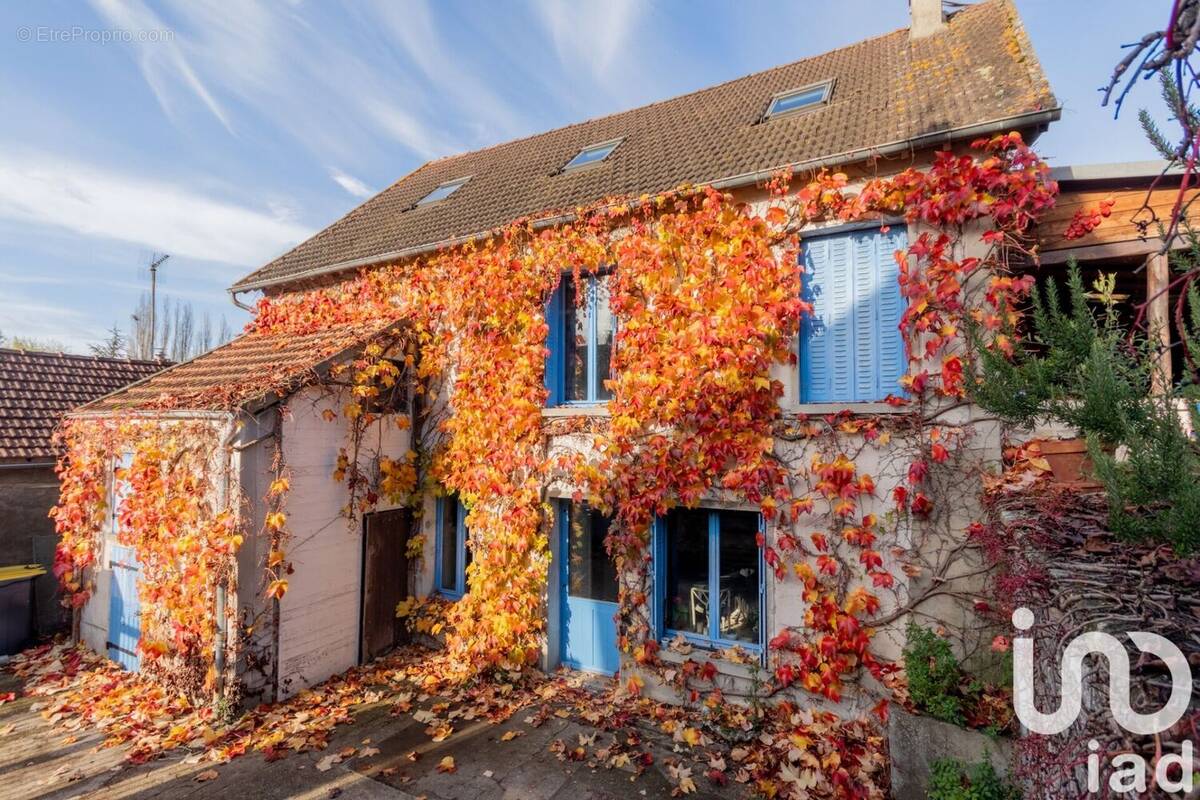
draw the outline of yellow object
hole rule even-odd
[[[20,579],[31,579],[38,576],[46,574],[46,569],[37,564],[31,564],[27,565],[12,565],[0,567],[0,583],[4,583],[10,581]]]

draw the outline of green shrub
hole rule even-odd
[[[910,697],[919,710],[941,720],[961,725],[965,724],[962,693],[960,688],[964,677],[961,667],[951,648],[950,643],[930,630],[911,622],[907,631],[907,641],[902,654],[907,677]]]
[[[1018,789],[996,774],[991,764],[986,761],[967,767],[956,759],[943,759],[933,762],[927,796],[929,800],[1022,800],[1022,794]]]
[[[972,337],[979,380],[972,389],[972,401],[1010,423],[1028,426],[1045,419],[1067,424],[1087,438],[1096,478],[1103,484],[1108,499],[1110,528],[1121,537],[1168,541],[1182,554],[1200,548],[1200,533],[1194,522],[1200,518],[1200,446],[1185,428],[1175,405],[1179,399],[1196,400],[1200,386],[1182,386],[1162,396],[1150,396],[1150,377],[1154,354],[1143,335],[1129,335],[1121,326],[1116,308],[1114,276],[1098,278],[1091,293],[1086,291],[1079,270],[1072,261],[1067,276],[1068,301],[1065,308],[1053,279],[1044,291],[1032,292],[1031,331],[1010,357],[986,347],[977,332]],[[1200,293],[1193,288],[1188,293],[1190,324],[1184,326],[1183,338],[1197,354],[1200,350]],[[1088,299],[1097,298],[1103,306],[1102,314],[1093,313]],[[1193,241],[1194,257],[1200,259],[1200,243]]]

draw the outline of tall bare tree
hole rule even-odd
[[[191,303],[167,297],[160,301],[159,307],[154,317],[156,330],[151,331],[150,297],[148,293],[143,293],[139,300],[135,313],[131,315],[132,327],[127,342],[128,357],[141,359],[162,358],[177,362],[190,359],[232,338],[232,332],[225,317],[221,315],[220,324],[214,337],[212,319],[206,311],[196,325],[197,316]]]

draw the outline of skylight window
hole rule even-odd
[[[831,80],[822,83],[784,92],[774,96],[771,101],[766,113],[768,119],[824,105],[828,100],[832,86]]]
[[[449,197],[455,192],[469,181],[469,176],[446,182],[439,185],[416,203],[417,206],[422,206],[438,202]]]
[[[606,159],[617,147],[621,143],[620,139],[597,144],[586,147],[582,150],[563,167],[564,171],[571,170],[592,164],[598,163]]]

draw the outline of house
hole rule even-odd
[[[58,499],[59,484],[53,468],[60,451],[53,442],[53,432],[63,415],[72,409],[167,367],[165,362],[96,357],[0,348],[0,564],[38,563],[51,570],[57,538],[48,512]],[[37,625],[41,632],[51,632],[61,625],[62,614],[54,581],[46,579],[37,582]]]
[[[227,345],[76,411],[74,421],[144,429],[192,426],[197,446],[217,462],[203,482],[210,515],[231,515],[239,532],[235,574],[208,578],[217,633],[197,646],[215,648],[216,682],[240,681],[248,694],[282,698],[374,655],[399,637],[388,612],[404,598],[459,600],[470,590],[470,565],[496,553],[473,554],[468,508],[445,489],[401,481],[395,474],[415,462],[429,406],[455,405],[453,396],[422,397],[412,386],[397,403],[376,406],[379,390],[406,381],[418,360],[404,319],[357,314],[385,267],[404,270],[526,217],[541,231],[606,198],[654,196],[685,184],[716,187],[753,206],[767,200],[766,182],[782,168],[807,177],[826,167],[846,174],[852,184],[931,164],[938,150],[965,152],[972,140],[1016,132],[1031,142],[1060,112],[1010,0],[986,0],[946,16],[939,0],[912,0],[913,25],[905,29],[659,103],[428,163],[230,288],[232,296],[262,292],[258,319],[248,332]],[[761,505],[714,491],[690,507],[667,510],[652,525],[648,554],[651,591],[629,594],[665,658],[685,661],[688,647],[703,652],[727,692],[745,692],[778,664],[767,644],[806,619],[808,604],[792,585],[772,581]],[[801,428],[809,417],[886,419],[907,364],[899,329],[904,311],[896,253],[921,234],[894,214],[803,231],[807,294],[814,310],[795,343],[796,363],[774,365],[783,413]],[[604,550],[613,519],[576,500],[582,490],[565,476],[540,489],[549,506],[546,589],[538,604],[541,666],[635,675],[641,666],[619,648],[622,583],[626,579]],[[543,433],[550,453],[586,450],[589,424],[605,424],[615,325],[604,271],[559,283],[543,313],[547,325]],[[96,649],[124,636],[110,652],[129,667],[138,666],[139,617],[127,572],[146,569],[151,557],[122,550],[120,513],[93,529],[106,545],[75,562],[94,592],[82,610],[81,636]],[[875,477],[861,510],[885,514],[901,481],[885,444],[863,447],[859,470]],[[116,509],[148,504],[129,483],[138,455],[111,453],[104,485]],[[998,432],[985,425],[970,446],[980,463],[1000,459]],[[778,444],[798,462],[809,463],[820,451],[800,438]],[[972,513],[965,505],[954,513],[960,530]],[[271,317],[278,308],[290,308],[287,325]],[[894,658],[902,631],[884,651]]]

